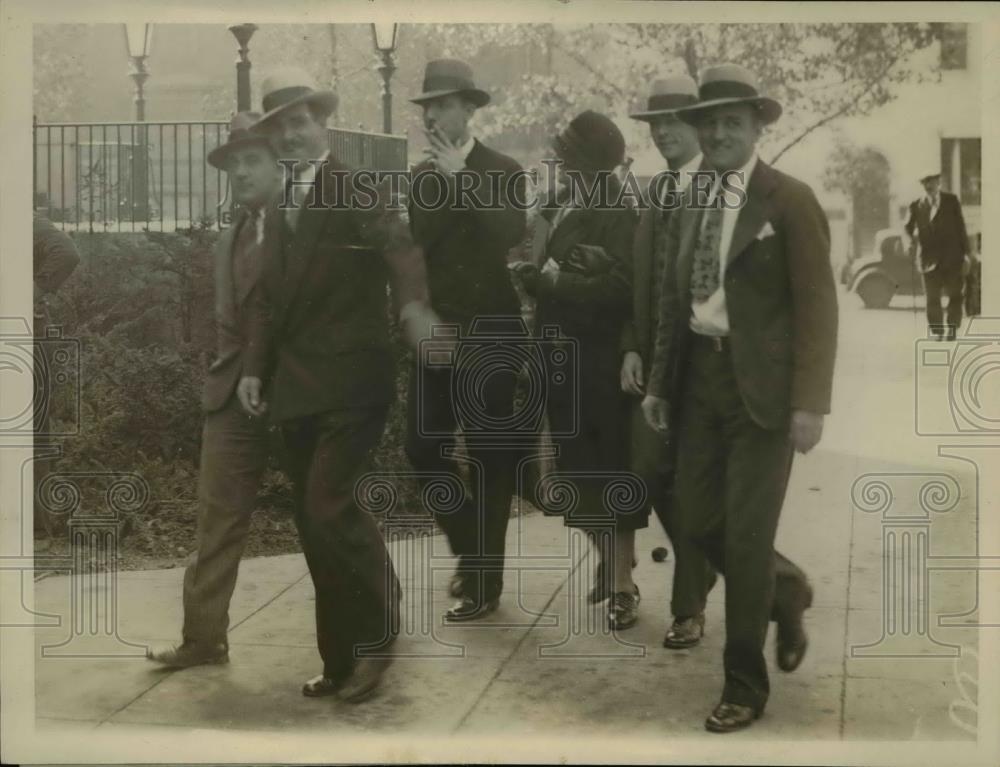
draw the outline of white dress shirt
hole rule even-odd
[[[294,231],[300,213],[312,188],[304,184],[311,184],[315,181],[318,167],[322,167],[322,163],[328,159],[331,151],[327,150],[314,162],[307,162],[303,168],[295,170],[294,175],[295,184],[291,187],[292,207],[285,209],[287,221]]]
[[[700,168],[704,157],[701,153],[697,153],[693,158],[677,170],[678,178],[678,191],[682,193],[686,191],[690,185],[692,178],[692,174]],[[666,185],[664,184],[661,200],[662,204],[666,202],[667,192]]]
[[[722,225],[720,236],[719,273],[719,286],[707,300],[700,303],[692,301],[693,314],[689,325],[693,331],[702,335],[717,336],[727,336],[730,330],[724,286],[724,276],[728,261],[728,255],[740,209],[727,207],[723,211]],[[749,161],[741,168],[744,190],[749,187],[750,180],[759,158],[754,151]],[[721,181],[721,176],[716,180],[710,199],[710,205],[718,195]]]

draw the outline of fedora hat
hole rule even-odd
[[[451,94],[462,94],[478,107],[484,106],[490,102],[491,98],[489,94],[475,85],[471,67],[462,60],[444,58],[429,61],[426,65],[421,94],[409,100],[413,103],[419,104]]]
[[[606,115],[590,110],[586,110],[575,117],[563,131],[554,138],[553,146],[558,156],[569,164],[583,166],[579,169],[595,171],[611,170],[625,161],[625,140],[617,125]]]
[[[696,123],[699,113],[716,106],[745,103],[753,105],[758,111],[764,124],[774,123],[782,113],[782,106],[773,99],[760,95],[756,79],[750,71],[742,66],[734,64],[722,64],[706,68],[702,74],[699,90],[699,102],[691,108],[678,115],[687,122]]]
[[[222,170],[226,170],[226,163],[228,155],[234,150],[254,145],[269,146],[266,137],[258,133],[254,133],[250,129],[260,118],[260,114],[256,112],[239,112],[232,117],[226,142],[210,151],[207,156],[207,160],[212,166]]]
[[[260,127],[282,112],[299,104],[314,104],[323,112],[328,115],[334,111],[338,102],[338,96],[331,90],[318,90],[311,76],[302,69],[293,67],[284,67],[273,71],[263,80],[261,88],[263,114],[255,127]]]
[[[942,175],[940,169],[935,165],[928,165],[923,168],[922,173],[918,180],[922,182],[928,179],[939,177]]]
[[[632,119],[648,122],[657,117],[671,114],[675,114],[696,104],[698,100],[698,86],[694,79],[687,75],[681,75],[668,78],[658,79],[653,82],[652,89],[647,101],[646,109],[634,112],[629,115]]]

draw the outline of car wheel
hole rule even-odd
[[[864,276],[856,286],[856,292],[861,298],[866,308],[873,309],[887,309],[897,287],[884,275],[876,272]]]

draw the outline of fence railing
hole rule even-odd
[[[226,140],[228,121],[173,121],[161,122],[89,123],[36,123],[33,127],[33,179],[34,207],[63,228],[84,231],[170,231],[186,228],[203,221],[218,226],[226,225],[231,204],[226,174],[207,164],[206,155]],[[331,154],[349,166],[382,170],[406,169],[407,165],[407,145],[404,137],[339,129],[329,129]]]

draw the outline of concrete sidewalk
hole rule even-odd
[[[256,558],[243,562],[231,612],[231,664],[164,673],[141,657],[144,646],[176,641],[181,623],[181,569],[120,573],[115,581],[73,584],[68,577],[51,577],[36,584],[36,611],[67,617],[74,613],[93,630],[95,616],[111,616],[109,604],[97,604],[116,594],[118,639],[107,635],[111,624],[102,622],[94,635],[78,636],[69,623],[37,630],[36,711],[39,726],[68,724],[105,730],[143,726],[328,732],[445,733],[633,733],[638,736],[705,737],[703,721],[720,694],[724,583],[720,581],[709,601],[706,639],[695,650],[673,651],[662,648],[673,562],[653,563],[650,550],[667,542],[655,519],[639,538],[640,623],[616,636],[605,631],[603,608],[585,605],[590,574],[586,540],[555,520],[535,514],[512,519],[506,592],[500,610],[482,622],[453,627],[442,622],[453,563],[441,536],[396,541],[391,549],[405,590],[403,630],[383,691],[359,707],[301,696],[301,683],[321,670],[314,640],[312,585],[301,555]],[[962,658],[851,658],[851,645],[876,643],[884,634],[881,583],[882,535],[880,522],[855,514],[841,491],[858,476],[857,458],[819,452],[798,462],[779,534],[779,547],[808,570],[817,594],[806,621],[812,644],[801,668],[792,675],[773,670],[771,699],[762,721],[738,737],[769,739],[972,739],[949,715],[949,706],[964,696],[955,679],[960,666],[975,675],[975,630],[933,627],[936,641],[967,648]],[[931,582],[931,614],[975,609],[975,579],[961,574]],[[773,668],[773,629],[766,654]],[[950,534],[963,539],[968,532],[958,525]]]

